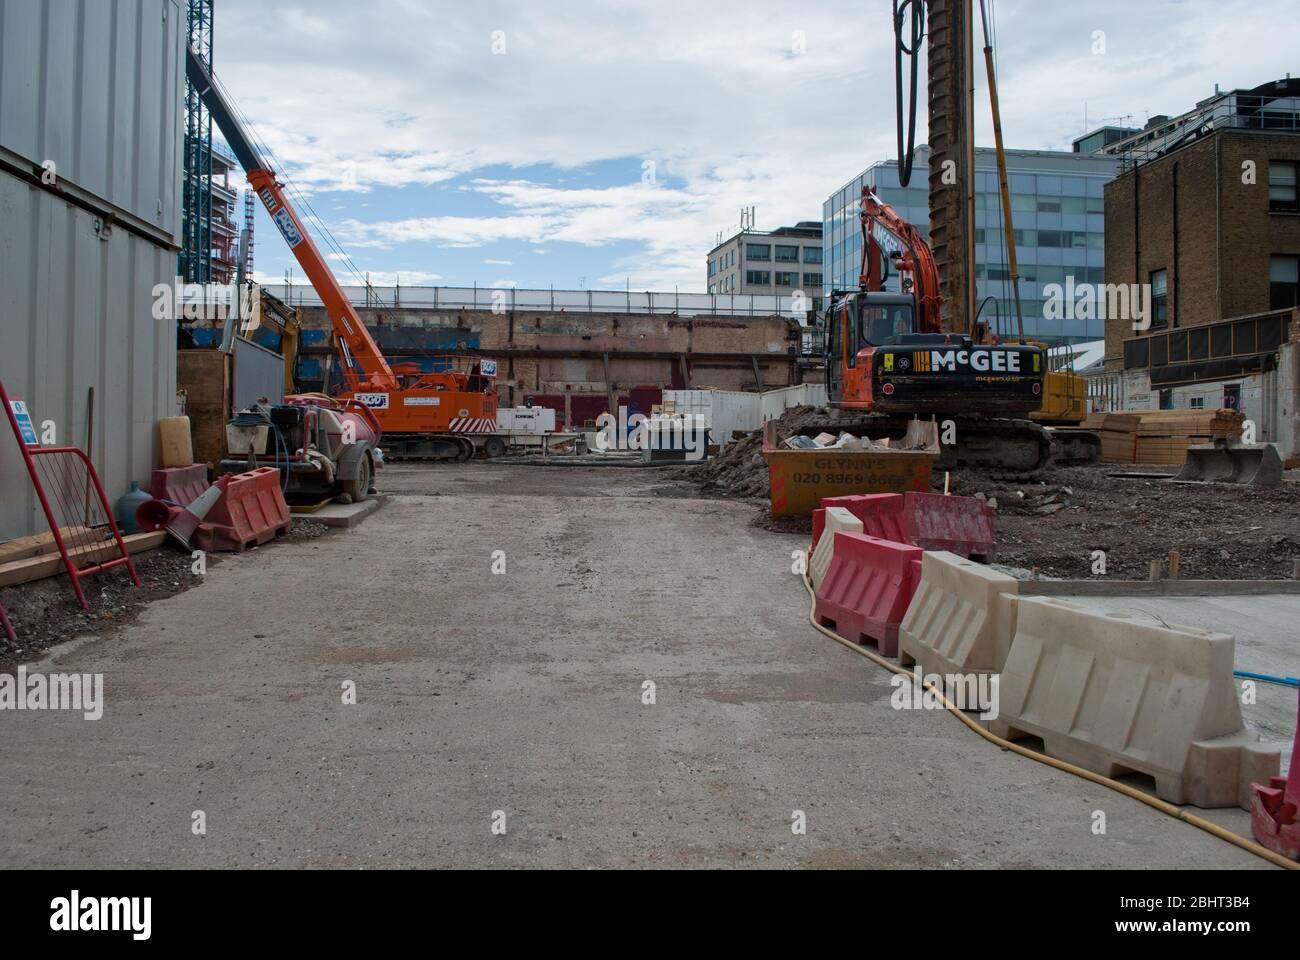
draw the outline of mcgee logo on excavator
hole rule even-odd
[[[930,368],[937,372],[945,371],[954,372],[963,369],[973,370],[978,373],[995,372],[1004,372],[1017,373],[1021,372],[1021,354],[1015,351],[987,350],[949,350],[947,351],[931,351],[930,356]]]

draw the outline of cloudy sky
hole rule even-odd
[[[891,0],[751,0],[744,4],[632,0],[309,0],[216,0],[214,70],[263,140],[357,265],[377,283],[580,288],[703,291],[705,256],[720,232],[735,233],[741,207],[755,205],[762,230],[820,217],[824,198],[873,162],[895,156]],[[1086,122],[1177,114],[1222,87],[1253,87],[1296,69],[1294,0],[995,0],[1004,121],[1009,148],[1068,149]],[[260,279],[279,281],[293,259],[259,206],[255,265]],[[992,143],[986,96],[977,101],[980,144]],[[348,269],[336,259],[336,273],[351,283]]]

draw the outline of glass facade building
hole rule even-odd
[[[1026,336],[1054,343],[1096,340],[1104,338],[1104,319],[1070,319],[1068,308],[1060,318],[1044,317],[1045,289],[1073,277],[1075,285],[1105,282],[1104,187],[1118,172],[1118,158],[1064,152],[1008,151],[1007,161]],[[919,146],[910,187],[900,188],[897,161],[877,163],[834,193],[823,205],[824,291],[857,289],[862,257],[860,202],[863,185],[873,186],[883,201],[929,236],[928,148]],[[981,147],[976,156],[976,280],[982,320],[1005,333],[1015,331],[1015,310],[1009,274],[995,151]],[[899,280],[892,276],[885,288],[897,292]]]

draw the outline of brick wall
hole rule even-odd
[[[779,316],[744,318],[701,317],[685,318],[668,315],[520,311],[514,314],[483,311],[359,308],[366,324],[408,328],[462,329],[500,363],[503,405],[521,401],[524,393],[603,393],[639,386],[714,388],[728,390],[755,390],[754,364],[756,360],[765,390],[801,383],[796,358],[788,352],[800,342],[789,338],[799,325]],[[302,324],[309,329],[329,329],[330,323],[322,307],[307,307],[302,309]],[[689,384],[682,383],[680,358],[688,360]],[[604,353],[611,353],[607,384]],[[528,356],[531,351],[544,351],[546,356]]]
[[[1191,326],[1270,310],[1269,261],[1272,254],[1300,254],[1300,216],[1269,213],[1268,164],[1272,159],[1300,161],[1300,137],[1225,131],[1125,174],[1108,184],[1105,193],[1107,283],[1149,284],[1152,271],[1167,269],[1169,322],[1171,326]],[[1106,326],[1106,353],[1108,364],[1114,365],[1121,360],[1123,341],[1136,335],[1129,320],[1108,319]],[[1243,180],[1245,161],[1255,163],[1255,183],[1249,184]]]

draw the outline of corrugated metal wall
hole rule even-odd
[[[60,442],[85,446],[87,393],[93,385],[96,394],[94,458],[111,500],[126,490],[131,479],[146,480],[157,459],[156,421],[175,410],[175,323],[153,318],[154,286],[175,283],[179,217],[184,14],[175,0],[0,0],[0,160],[13,167],[53,161],[66,196],[57,195],[4,168],[0,171],[0,373],[11,395],[27,400],[37,421],[54,420]],[[37,531],[45,525],[6,423],[0,429],[0,540]],[[96,206],[119,220],[107,231]]]
[[[183,100],[185,13],[177,0],[0,0],[0,146],[38,164],[53,160],[60,178],[155,227],[165,236],[179,237],[180,199],[178,188]]]

